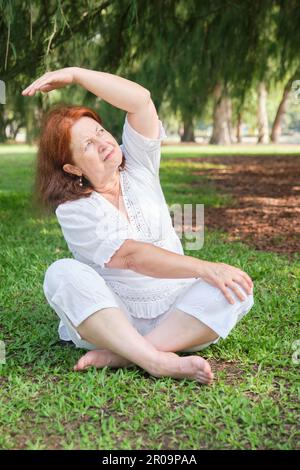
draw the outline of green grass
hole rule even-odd
[[[261,155],[265,156],[282,155],[300,155],[300,145],[291,144],[287,145],[281,144],[276,145],[266,144],[250,144],[245,145],[241,144],[225,145],[183,145],[164,145],[162,148],[162,155],[166,157],[171,157],[176,155],[176,157],[203,157],[225,155],[241,155],[254,156]]]
[[[209,260],[226,262],[246,270],[254,281],[255,306],[226,339],[201,352],[218,370],[213,387],[206,387],[194,382],[152,377],[139,368],[90,370],[83,374],[74,373],[71,368],[84,351],[69,347],[63,347],[58,342],[56,314],[47,303],[42,290],[44,271],[54,260],[70,256],[55,217],[44,221],[33,214],[29,196],[32,183],[34,151],[30,149],[6,152],[7,146],[0,149],[0,209],[1,237],[0,268],[1,277],[0,312],[1,318],[0,337],[6,344],[6,363],[0,366],[0,448],[44,449],[48,448],[81,449],[284,449],[299,448],[299,365],[292,362],[293,343],[300,338],[299,325],[299,290],[300,260],[296,255],[291,261],[286,257],[254,250],[241,243],[226,243],[224,235],[219,232],[206,231],[204,247],[198,252],[185,252],[190,255]],[[161,179],[167,202],[197,202],[215,206],[225,204],[227,200],[203,177],[191,175],[193,164],[202,169],[201,163],[184,165],[180,162],[161,159]],[[190,188],[196,177],[199,184]]]

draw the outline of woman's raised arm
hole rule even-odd
[[[129,113],[135,113],[149,101],[150,97],[150,93],[147,89],[136,83],[116,75],[104,72],[95,71],[82,68],[74,67],[74,81],[110,104]]]
[[[77,83],[100,98],[114,106],[129,113],[135,113],[146,106],[150,100],[150,91],[138,84],[134,82],[113,74],[76,67],[68,67],[51,72],[47,72],[22,91],[22,96],[33,96],[37,91],[48,92],[55,89],[61,88],[67,85]]]

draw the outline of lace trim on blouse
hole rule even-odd
[[[181,281],[175,286],[164,281],[162,283],[159,287],[153,288],[133,289],[117,281],[108,280],[106,279],[107,284],[115,294],[119,296],[125,304],[128,310],[134,317],[141,318],[154,318],[169,310],[172,305],[176,301],[183,291],[189,287],[193,281],[192,279],[188,279],[185,281]]]
[[[176,285],[172,284],[163,283],[163,290],[162,286],[154,288],[133,289],[131,293],[129,287],[117,281],[106,280],[106,282],[114,291],[116,293],[122,297],[122,299],[133,302],[152,302],[162,300],[168,298],[172,296],[178,291],[188,284],[188,282],[181,283]]]

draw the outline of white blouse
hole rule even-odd
[[[182,291],[197,278],[176,279],[155,278],[141,274],[128,269],[105,268],[104,264],[108,262],[126,239],[132,239],[150,243],[178,254],[184,254],[180,240],[173,227],[168,207],[160,185],[159,174],[161,151],[161,141],[167,136],[161,121],[159,120],[159,136],[156,140],[145,137],[137,132],[129,123],[126,115],[123,128],[121,149],[126,159],[125,167],[120,172],[120,180],[124,204],[130,221],[111,203],[98,192],[93,191],[89,197],[63,203],[58,206],[55,212],[67,244],[75,259],[89,265],[99,273],[116,295],[120,297],[132,315],[139,318],[153,318],[167,311]]]

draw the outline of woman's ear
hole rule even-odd
[[[79,176],[82,176],[82,172],[76,167],[70,164],[64,164],[63,166],[63,170],[68,173]]]

